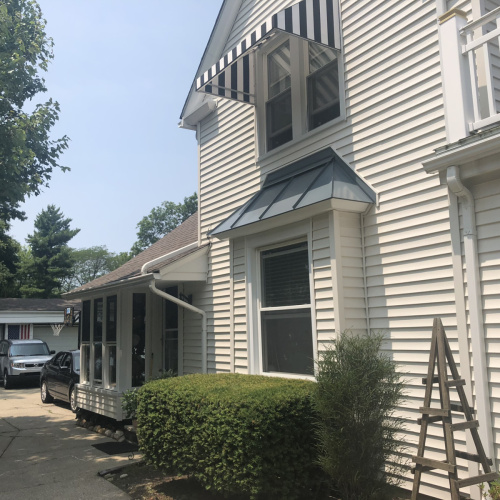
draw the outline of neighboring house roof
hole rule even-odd
[[[14,311],[18,312],[22,311],[57,312],[62,312],[65,307],[74,307],[79,310],[80,308],[80,301],[76,300],[56,299],[21,298],[5,298],[0,300],[0,312],[5,311]]]
[[[143,265],[157,258],[183,248],[197,241],[198,239],[198,211],[180,225],[148,248],[115,270],[69,292],[64,296],[69,298],[74,294],[102,287],[140,276]],[[189,254],[198,250],[198,248],[189,249],[176,255],[170,259],[152,265],[146,269],[147,274],[157,271],[162,267],[184,257]]]

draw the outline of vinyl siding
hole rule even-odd
[[[385,351],[398,363],[407,380],[407,400],[399,412],[407,420],[408,456],[416,453],[419,429],[416,424],[425,389],[420,380],[427,372],[433,317],[441,316],[455,359],[459,359],[447,187],[440,184],[438,176],[425,174],[421,164],[446,142],[435,2],[371,0],[341,0],[346,119],[315,131],[303,140],[265,157],[256,158],[256,133],[254,109],[248,105],[220,100],[216,111],[202,122],[199,135],[200,157],[200,209],[202,242],[207,241],[207,234],[259,189],[261,180],[267,172],[325,147],[331,147],[365,180],[378,192],[379,203],[364,214],[338,213],[339,254],[335,254],[331,213],[311,218],[313,301],[318,352],[324,349],[339,329],[339,313],[335,307],[335,282],[339,283],[344,306],[341,312],[346,328],[361,333],[368,328],[386,334]],[[208,284],[200,289],[197,299],[209,317],[209,371],[248,372],[248,308],[245,237],[232,241],[212,239]],[[296,1],[245,1],[226,45],[226,51],[258,26],[268,15],[292,4]],[[448,479],[438,474],[423,474],[421,492],[444,499]],[[490,347],[492,390],[500,390],[500,344],[493,338]],[[430,457],[442,458],[440,451],[444,446],[440,429],[432,425],[427,443]],[[489,304],[498,297],[489,264],[483,271],[489,273],[483,285],[489,292]],[[498,311],[490,305],[488,321],[498,329]],[[465,448],[464,436],[457,434],[458,447]],[[470,12],[469,2],[459,2],[459,7]],[[500,412],[500,400],[496,400],[495,406]],[[333,268],[333,256],[338,266]]]
[[[483,298],[483,318],[485,342],[485,348],[487,359],[492,424],[494,428],[495,459],[500,461],[500,193],[500,180],[477,185],[471,188],[475,200],[478,254],[481,291]]]

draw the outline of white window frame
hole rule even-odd
[[[248,276],[247,289],[248,331],[248,363],[249,373],[267,376],[314,380],[314,376],[302,374],[292,374],[280,372],[264,372],[263,367],[262,351],[261,306],[262,283],[260,257],[262,250],[286,246],[305,241],[308,243],[310,303],[307,307],[311,312],[311,322],[314,362],[317,362],[317,346],[316,315],[314,297],[314,288],[312,254],[312,221],[305,221],[293,225],[247,237],[246,241],[246,264]]]
[[[257,54],[256,61],[256,76],[258,84],[256,90],[256,119],[257,141],[256,156],[258,161],[264,160],[268,157],[301,143],[344,121],[346,117],[343,52],[337,52],[339,83],[340,116],[311,130],[308,129],[307,77],[309,76],[308,55],[308,41],[299,37],[285,34],[278,34],[265,44]],[[267,151],[267,135],[266,104],[268,100],[268,73],[267,56],[288,39],[290,43],[291,61],[291,69],[292,121],[293,139],[271,150]]]

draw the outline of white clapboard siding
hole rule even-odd
[[[330,220],[328,214],[324,214],[313,218],[312,231],[312,267],[314,307],[316,315],[316,324],[317,348],[319,352],[323,351],[331,342],[335,337],[335,315],[333,293],[331,258],[332,254],[330,232],[331,234]]]
[[[406,419],[411,444],[407,454],[414,454],[419,430],[416,424],[425,389],[420,382],[426,372],[433,318],[441,315],[453,352],[458,360],[458,346],[447,188],[441,185],[437,176],[426,174],[421,164],[446,142],[437,25],[436,2],[417,2],[410,0],[341,0],[345,101],[345,119],[317,131],[305,140],[256,161],[256,136],[254,108],[244,104],[218,100],[218,109],[202,122],[199,135],[200,157],[200,205],[202,241],[207,241],[207,234],[258,190],[263,177],[269,171],[325,147],[333,147],[344,160],[377,191],[379,204],[363,216],[348,213],[340,214],[340,277],[332,268],[333,246],[331,214],[312,217],[312,253],[313,307],[319,352],[326,347],[336,333],[334,281],[340,283],[344,307],[343,316],[346,327],[361,332],[369,328],[386,334],[385,349],[408,375],[408,398],[399,413]],[[236,372],[248,372],[248,328],[246,258],[244,237],[230,243],[211,238],[208,284],[200,289],[198,306],[207,310],[209,321],[209,371],[226,371],[231,365]],[[244,0],[224,49],[228,51],[273,13],[293,4],[297,0]],[[422,492],[443,499],[448,480],[441,474],[428,474],[423,479]],[[432,430],[428,442],[431,452],[439,457],[443,446],[442,436]],[[492,363],[500,369],[500,361],[494,357],[500,350],[500,342],[492,335],[489,346]],[[494,295],[497,289],[486,275],[491,266],[484,262],[483,287]],[[491,323],[498,316],[493,301],[487,314]],[[452,5],[470,12],[469,2],[448,2]],[[193,341],[190,352],[193,367],[199,358]],[[491,370],[491,380],[500,381],[500,371]],[[457,441],[462,447],[464,437],[458,434]],[[484,249],[492,246],[485,240]]]
[[[485,341],[492,412],[491,416],[496,436],[495,442],[495,459],[500,461],[500,441],[498,437],[500,433],[500,215],[500,180],[496,180],[477,185],[471,189],[475,199],[476,221],[478,237],[478,250],[481,290],[483,297],[483,316]]]

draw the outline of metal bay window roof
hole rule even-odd
[[[220,235],[277,216],[307,208],[322,202],[328,202],[324,209],[335,208],[361,212],[369,205],[376,202],[376,194],[330,147],[298,161],[268,174],[261,189],[246,203],[212,231],[211,235]]]
[[[255,49],[270,38],[277,31],[285,32],[335,49],[340,50],[340,32],[338,19],[337,0],[303,0],[271,16],[237,45],[223,56],[220,60],[196,80],[196,90],[202,92],[255,105],[255,74],[254,69]]]

